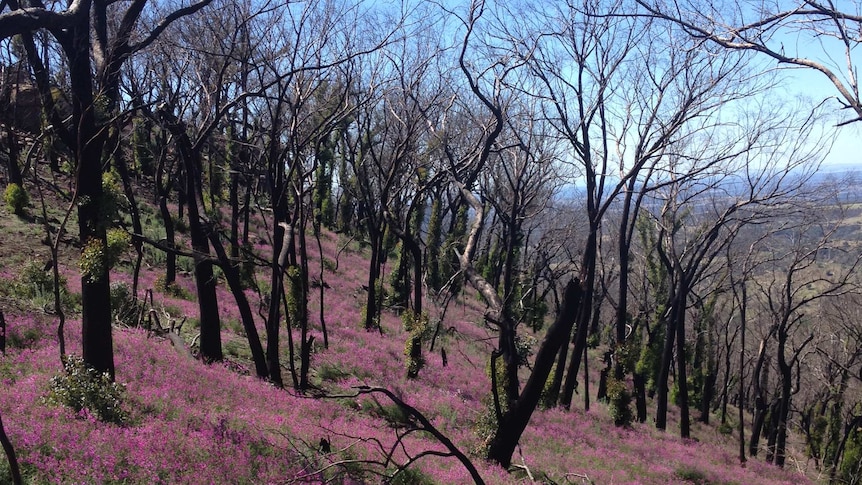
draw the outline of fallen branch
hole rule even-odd
[[[476,485],[484,485],[485,482],[469,458],[447,437],[434,426],[427,417],[415,408],[406,403],[391,391],[385,388],[365,386],[355,386],[357,393],[346,395],[333,395],[324,397],[331,398],[354,398],[362,395],[383,394],[391,401],[405,414],[407,419],[412,425],[408,430],[400,433],[397,442],[386,455],[388,465],[396,448],[401,447],[403,441],[406,436],[415,432],[423,431],[431,435],[446,448],[447,452],[429,451],[423,451],[410,458],[407,463],[398,468],[402,470],[419,459],[426,456],[455,457],[467,469]]]
[[[180,354],[193,360],[194,357],[185,341],[180,334],[180,331],[185,322],[187,317],[183,317],[179,322],[172,316],[163,310],[165,316],[169,322],[169,326],[165,328],[162,324],[157,311],[152,305],[152,290],[147,290],[147,295],[144,299],[145,303],[149,298],[150,304],[150,308],[148,311],[148,332],[156,336],[166,338]]]

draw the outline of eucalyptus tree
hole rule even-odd
[[[194,266],[194,275],[200,318],[200,349],[202,358],[207,361],[222,360],[221,324],[216,295],[217,279],[212,268],[223,251],[217,231],[220,220],[219,196],[215,195],[216,179],[221,178],[214,164],[218,157],[213,156],[226,113],[249,93],[238,93],[238,58],[247,58],[250,46],[238,40],[247,30],[248,23],[264,18],[259,12],[233,5],[230,17],[223,11],[209,12],[196,24],[173,30],[165,37],[164,49],[184,54],[179,58],[187,64],[175,65],[166,55],[157,61],[168,65],[159,68],[169,76],[191,70],[197,83],[182,75],[176,81],[160,79],[158,106],[142,105],[141,109],[171,135],[167,142],[174,145],[182,176],[182,192],[187,212]],[[263,365],[262,351],[250,307],[243,294],[237,301],[259,375],[266,376],[266,369]],[[221,265],[232,288],[238,285],[236,268],[227,261]],[[198,48],[200,40],[205,40],[208,49]],[[134,91],[133,97],[140,99],[146,95]]]
[[[602,216],[621,187],[614,187],[608,180],[612,159],[607,147],[609,126],[604,100],[613,95],[612,82],[619,76],[623,62],[634,48],[634,39],[644,33],[644,27],[625,17],[595,16],[601,7],[598,2],[578,2],[545,10],[509,32],[513,54],[525,62],[526,71],[532,79],[532,94],[543,102],[547,120],[558,135],[566,151],[565,157],[575,164],[584,181],[585,209],[588,215],[587,237],[578,263],[585,299],[580,308],[574,341],[575,345],[564,384],[556,382],[552,393],[557,394],[557,384],[562,384],[559,401],[565,408],[570,405],[592,318],[593,299],[596,288],[596,270],[599,234]],[[562,347],[557,363],[558,369],[566,366],[567,347]]]
[[[402,24],[397,39],[366,61],[369,68],[357,85],[353,131],[343,134],[351,183],[343,187],[358,204],[360,227],[367,239],[371,250],[363,324],[368,330],[377,328],[382,307],[382,271],[392,240],[397,238],[401,243],[401,255],[394,275],[396,306],[402,308],[409,303],[413,319],[421,319],[423,310],[423,262],[421,233],[429,190],[438,185],[443,175],[433,164],[433,143],[428,128],[429,120],[435,119],[449,92],[446,83],[443,49],[434,16],[421,16],[423,20]],[[410,352],[418,363],[421,344],[415,338]]]
[[[507,127],[494,147],[494,157],[478,178],[480,189],[492,219],[485,232],[487,250],[481,256],[478,266],[486,279],[503,295],[504,309],[513,320],[528,320],[530,311],[523,306],[534,292],[525,268],[530,249],[530,239],[538,240],[539,215],[549,210],[563,185],[555,140],[548,127],[541,119],[538,105],[528,98],[522,104],[515,100],[509,108],[506,120]],[[535,322],[528,322],[532,328]]]
[[[683,436],[688,436],[687,389],[685,347],[687,301],[704,276],[712,272],[711,266],[724,247],[746,226],[762,224],[793,209],[794,200],[807,196],[812,176],[818,168],[827,139],[819,139],[822,127],[818,113],[809,113],[791,106],[765,103],[749,103],[746,109],[739,111],[733,125],[725,125],[717,134],[723,137],[723,144],[714,143],[688,153],[688,160],[712,160],[707,169],[692,175],[694,169],[685,164],[668,166],[671,181],[680,173],[686,174],[680,182],[671,184],[660,194],[662,209],[652,213],[659,233],[658,249],[661,260],[670,277],[670,290],[665,305],[667,309],[662,318],[667,326],[660,370],[656,424],[661,429],[666,424],[667,378],[675,347],[677,367],[675,380],[681,413],[680,431]],[[705,158],[703,150],[714,150],[720,147]]]
[[[47,73],[40,74],[43,108],[49,115],[54,130],[70,151],[75,174],[79,238],[83,248],[82,258],[88,263],[81,266],[83,359],[87,365],[112,375],[114,371],[108,267],[105,263],[106,229],[101,210],[102,196],[103,151],[108,135],[107,124],[117,113],[122,102],[119,90],[119,81],[123,67],[131,56],[147,48],[170,26],[178,20],[195,14],[212,1],[204,0],[173,10],[161,4],[152,11],[152,15],[142,15],[149,3],[145,0],[137,0],[122,5],[103,2],[75,1],[63,7],[47,7],[41,2],[4,2],[0,8],[0,40],[19,34],[25,39],[38,32],[49,33],[48,42],[58,46],[68,68],[71,121],[65,124],[50,100],[50,86],[45,84]]]
[[[289,365],[294,387],[302,391],[309,387],[308,374],[313,343],[308,312],[309,277],[306,230],[310,220],[318,231],[314,208],[315,176],[326,175],[320,169],[325,154],[345,133],[358,108],[352,96],[356,92],[357,80],[367,74],[358,69],[364,56],[370,55],[388,42],[396,26],[378,23],[373,11],[359,5],[336,12],[328,2],[314,2],[302,5],[290,5],[278,12],[278,19],[266,33],[268,55],[255,61],[253,74],[264,81],[254,104],[256,120],[263,124],[258,130],[261,170],[265,177],[272,220],[266,222],[271,229],[270,290],[266,320],[267,336],[267,362],[272,382],[282,385],[279,351],[281,315],[288,317]],[[295,364],[294,326],[300,330],[298,373]]]
[[[603,293],[598,275],[599,245],[608,211],[618,211],[617,261],[619,273],[613,345],[622,352],[631,321],[628,302],[631,247],[641,205],[647,195],[670,181],[656,176],[668,157],[676,156],[722,125],[718,114],[725,106],[762,89],[761,81],[749,77],[739,56],[726,55],[718,49],[707,49],[703,42],[691,41],[674,28],[661,25],[639,16],[636,3],[622,1],[609,3],[587,0],[547,9],[537,15],[523,15],[516,9],[509,12],[516,20],[505,23],[496,36],[507,43],[510,57],[522,61],[524,76],[529,79],[523,94],[535,97],[565,154],[560,157],[570,163],[581,179],[587,224],[585,242],[572,266],[578,266],[586,300],[580,309],[571,360],[566,346],[560,349],[557,371],[568,367],[564,383],[560,374],[552,384],[551,393],[559,396],[559,405],[570,407],[589,334],[598,331],[597,295]],[[616,355],[615,378],[622,379],[625,358]],[[705,158],[688,168],[695,173],[715,161]]]
[[[180,73],[192,69],[192,60],[187,56],[175,57],[172,62],[165,62],[176,43],[167,39],[174,33],[170,30],[149,49],[135,56],[124,71],[120,87],[132,101],[136,114],[132,121],[134,131],[129,141],[136,166],[143,176],[152,176],[154,186],[152,203],[158,206],[164,233],[163,243],[165,251],[164,275],[159,282],[162,287],[169,288],[175,284],[177,272],[177,232],[175,228],[175,221],[182,218],[185,204],[185,190],[182,186],[180,175],[181,169],[176,157],[168,156],[168,131],[160,129],[152,108],[164,102],[176,105],[184,84]],[[175,191],[177,196],[178,215],[172,216],[169,203]],[[139,234],[132,237],[135,242],[145,235]]]
[[[401,136],[400,127],[394,117],[387,116],[385,95],[388,91],[384,86],[393,86],[394,78],[387,70],[385,59],[363,59],[363,75],[352,95],[351,103],[356,107],[353,130],[344,133],[345,154],[353,183],[343,188],[351,191],[351,197],[356,201],[358,225],[370,248],[370,258],[366,292],[366,302],[363,308],[362,323],[366,330],[379,329],[379,314],[382,307],[382,268],[386,259],[385,249],[386,214],[397,186],[405,175],[406,167],[400,162],[409,152],[409,144],[412,140],[411,132]]]
[[[822,186],[816,188],[818,197],[812,197],[806,210],[796,215],[796,222],[777,236],[763,252],[769,254],[766,274],[753,280],[752,285],[761,306],[760,313],[768,323],[767,334],[775,345],[774,356],[778,371],[779,391],[772,407],[775,412],[771,417],[766,460],[784,467],[786,457],[787,439],[792,397],[798,392],[798,375],[802,357],[819,331],[810,314],[817,314],[822,300],[847,294],[857,289],[858,279],[857,270],[862,259],[859,254],[851,255],[850,260],[840,265],[833,264],[832,254],[843,252],[841,248],[835,248],[835,235],[842,222],[841,210],[828,199],[829,191]],[[756,450],[756,429],[752,437],[752,449]]]
[[[439,251],[441,231],[440,196],[432,202],[432,211],[437,211],[427,223],[428,236],[438,242],[423,241],[422,235],[425,231],[429,198],[434,198],[448,183],[448,173],[438,160],[443,156],[433,128],[446,116],[446,109],[453,101],[450,46],[444,44],[439,13],[422,9],[414,14],[420,19],[405,27],[404,35],[386,49],[395,83],[384,93],[382,123],[392,126],[395,130],[383,129],[380,144],[368,145],[373,167],[384,167],[383,159],[389,159],[401,172],[394,180],[383,211],[386,229],[401,242],[397,266],[393,270],[393,302],[397,309],[409,309],[401,318],[410,332],[408,347],[408,377],[415,378],[423,364],[422,349],[423,338],[429,329],[429,315],[424,306],[424,290],[427,267],[424,250]]]
[[[859,408],[859,393],[862,388],[862,330],[858,326],[860,304],[858,291],[826,299],[820,307],[820,312],[827,325],[820,329],[814,343],[819,359],[813,370],[810,380],[815,386],[823,388],[822,399],[813,403],[813,409],[809,410],[809,427],[814,428],[811,433],[805,432],[810,452],[816,458],[819,469],[826,471],[833,484],[838,478],[849,482],[853,475],[852,463],[853,457],[845,455],[848,443],[854,432],[858,437],[859,425],[862,421],[862,412]],[[803,429],[808,429],[803,420]]]
[[[465,11],[449,11],[461,24],[464,34],[463,41],[458,49],[458,64],[466,80],[468,99],[474,99],[480,108],[463,113],[472,123],[472,128],[454,127],[460,135],[456,144],[448,124],[437,127],[436,135],[441,141],[449,174],[463,201],[470,209],[470,222],[462,248],[455,250],[464,280],[477,290],[486,303],[485,321],[496,328],[498,333],[497,344],[490,357],[494,424],[488,436],[484,437],[487,448],[487,457],[504,467],[508,467],[517,444],[539,402],[559,347],[571,331],[577,308],[581,300],[580,285],[574,280],[566,285],[564,302],[538,350],[530,375],[521,389],[518,373],[520,358],[517,347],[518,322],[506,309],[505,296],[487,281],[474,265],[481,231],[485,223],[485,207],[475,193],[479,173],[490,166],[497,156],[502,134],[506,128],[512,94],[506,86],[507,79],[521,63],[509,64],[502,51],[487,42],[486,3],[474,1]],[[502,362],[502,370],[497,372],[498,360]],[[457,107],[471,105],[468,101]]]
[[[751,359],[747,357],[747,351],[749,303],[748,282],[756,273],[763,260],[757,257],[760,246],[773,235],[770,231],[764,231],[758,236],[746,240],[746,236],[757,230],[750,228],[744,230],[729,244],[725,246],[725,267],[728,278],[730,310],[725,329],[725,360],[721,404],[721,422],[725,424],[729,397],[731,377],[731,347],[738,334],[738,356],[736,373],[737,387],[736,403],[738,410],[738,458],[741,464],[747,462],[745,439],[745,412],[748,401],[745,375]],[[733,337],[729,338],[731,321],[736,322],[733,332]],[[756,389],[760,380],[752,380]]]

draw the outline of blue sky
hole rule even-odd
[[[787,55],[807,58],[823,64],[830,69],[849,87],[846,46],[836,38],[828,35],[812,36],[812,32],[804,28],[797,31],[791,31],[777,34],[770,42],[770,47],[775,48],[776,43],[780,43],[782,51],[786,46]],[[787,81],[785,88],[789,96],[799,96],[809,99],[812,106],[827,99],[827,107],[834,110],[833,124],[845,122],[856,117],[856,113],[848,109],[841,109],[841,104],[837,101],[838,91],[825,74],[810,68],[795,67],[783,69]],[[835,141],[831,151],[823,163],[828,166],[853,165],[857,168],[862,168],[862,120],[848,125],[835,128]],[[858,43],[851,43],[850,61],[856,70],[862,64],[862,54],[858,49]]]
[[[803,68],[794,68],[785,70],[786,79],[785,88],[788,96],[799,96],[807,100],[813,106],[826,99],[826,106],[834,110],[834,117],[830,122],[833,126],[853,118],[856,114],[851,110],[842,110],[841,106],[837,100],[838,91],[825,75],[815,70]],[[862,120],[843,126],[834,126],[835,141],[830,152],[825,159],[824,166],[852,165],[862,169]]]

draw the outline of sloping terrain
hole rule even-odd
[[[471,459],[485,483],[687,483],[758,484],[805,483],[809,480],[792,467],[784,471],[755,460],[741,467],[736,458],[734,437],[703,426],[693,429],[696,440],[680,440],[671,432],[659,433],[647,422],[626,430],[615,427],[602,402],[585,412],[580,398],[569,412],[558,410],[537,411],[524,436],[511,474],[482,460],[476,452],[481,446],[480,422],[487,417],[490,382],[485,369],[496,335],[482,323],[482,308],[469,291],[448,309],[432,353],[425,344],[425,365],[417,379],[406,379],[404,348],[408,336],[395,313],[384,312],[380,332],[363,330],[360,318],[367,259],[359,243],[328,232],[321,239],[325,261],[323,313],[329,336],[329,348],[324,348],[319,315],[319,293],[313,290],[310,308],[316,338],[311,367],[315,392],[302,395],[277,388],[252,376],[248,349],[235,303],[225,284],[218,285],[226,362],[204,365],[154,331],[117,325],[114,329],[116,380],[125,388],[117,400],[125,416],[121,424],[105,423],[89,408],[77,412],[52,402],[52,377],[63,374],[56,334],[58,320],[42,287],[27,296],[19,288],[29,282],[22,276],[24,267],[42,266],[49,258],[37,217],[18,218],[3,207],[0,211],[0,301],[7,325],[6,353],[0,359],[0,412],[28,483],[326,483],[472,483],[469,471],[448,450],[412,416],[382,393],[367,393],[368,388],[384,388],[415,409]],[[143,311],[159,315],[161,324],[184,321],[180,337],[194,351],[197,308],[190,279],[185,275],[171,294],[154,290]],[[66,248],[60,267],[68,285],[70,308],[64,334],[69,355],[80,354],[80,323],[74,309],[74,294],[80,289],[73,249]],[[138,282],[141,295],[155,288],[162,270],[154,259],[146,259]],[[112,282],[131,284],[131,250],[112,271]],[[268,257],[266,229],[258,225],[255,250]],[[0,459],[0,484],[9,481],[9,470]],[[283,362],[288,362],[288,338],[282,331]],[[261,300],[254,290],[247,291],[254,308]],[[314,249],[309,266],[315,269],[321,260]],[[432,322],[440,314],[430,301]],[[590,360],[599,362],[600,348]],[[32,203],[27,213],[39,212]]]

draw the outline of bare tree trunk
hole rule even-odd
[[[270,276],[271,285],[269,309],[266,322],[267,338],[266,359],[271,382],[278,387],[283,387],[281,372],[279,348],[279,338],[281,319],[281,302],[284,291],[284,273],[287,261],[292,229],[288,224],[277,221],[283,220],[284,215],[278,207],[281,204],[274,204],[275,214],[275,222],[273,232],[273,253],[270,271]]]
[[[680,288],[674,312],[676,332],[677,373],[676,378],[680,411],[680,437],[685,438],[690,438],[690,417],[688,392],[687,369],[685,342],[685,328],[687,293],[687,288]],[[681,285],[686,285],[683,278]]]
[[[667,426],[668,398],[668,383],[676,333],[676,319],[671,316],[666,319],[665,340],[661,360],[657,385],[657,402],[655,423],[656,429],[665,430]]]
[[[547,392],[546,405],[550,407],[556,405],[559,399],[567,362],[570,343],[569,342],[573,337],[570,335],[565,336],[566,340],[559,348],[558,354],[556,357],[556,364],[551,385]]]
[[[377,293],[383,256],[383,236],[381,231],[369,224],[368,230],[371,247],[371,257],[368,275],[365,314],[364,326],[365,330],[381,329],[378,316],[380,311],[378,303],[380,297]]]
[[[122,151],[118,149],[114,151],[114,165],[121,179],[123,185],[124,193],[129,202],[129,211],[132,221],[133,233],[137,235],[143,235],[143,230],[139,211],[137,206],[135,194],[131,181],[126,160],[122,155]],[[134,266],[133,275],[132,296],[137,299],[140,268],[143,257],[143,241],[137,237],[133,237],[132,240],[136,253],[136,258]],[[118,135],[115,127],[114,132],[114,136]]]
[[[647,416],[646,387],[646,380],[643,374],[636,371],[633,374],[633,384],[635,392],[636,416],[636,420],[641,423],[646,422]]]
[[[559,347],[565,344],[570,333],[582,301],[583,292],[578,281],[574,280],[568,283],[565,294],[564,301],[555,321],[549,329],[537,353],[532,372],[519,397],[501,417],[497,432],[489,445],[488,458],[507,469],[511,463],[512,456],[520,438],[528,423],[532,414],[539,402],[541,394],[554,363]]]
[[[6,138],[8,149],[8,154],[7,167],[9,178],[8,182],[11,184],[13,183],[23,187],[23,176],[19,164],[19,145],[17,137],[13,129],[13,124],[8,119],[4,121],[6,125]]]
[[[566,409],[570,408],[574,391],[578,384],[577,377],[580,370],[580,365],[587,348],[587,339],[591,320],[595,283],[595,271],[597,252],[597,243],[598,231],[597,227],[591,227],[587,240],[584,253],[581,272],[584,277],[583,284],[584,290],[583,303],[580,305],[576,331],[574,338],[574,347],[567,371],[566,378],[560,395],[559,404]]]
[[[740,336],[739,369],[738,405],[739,435],[739,457],[740,463],[744,464],[747,460],[745,450],[745,407],[746,407],[744,375],[745,362],[747,303],[747,292],[745,283],[743,282],[740,292],[741,296],[740,307]]]
[[[171,182],[166,183],[163,179],[165,175],[167,160],[166,153],[163,151],[155,171],[156,175],[155,183],[159,209],[162,220],[165,230],[165,239],[167,247],[172,250],[166,251],[165,277],[163,283],[165,288],[176,282],[176,268],[177,256],[173,250],[176,246],[176,239],[174,223],[168,207],[168,201],[171,190]],[[172,177],[173,173],[168,173],[168,177]],[[169,172],[174,172],[171,167]]]
[[[310,388],[309,377],[311,353],[313,349],[314,336],[309,334],[308,301],[309,284],[308,279],[309,271],[305,229],[307,222],[305,218],[305,213],[300,207],[297,211],[297,244],[299,252],[298,262],[292,253],[292,264],[299,269],[299,274],[295,277],[291,277],[292,285],[297,285],[297,305],[298,315],[295,315],[300,328],[300,390],[304,391]]]
[[[165,120],[168,130],[176,137],[178,149],[184,170],[190,236],[195,262],[194,275],[200,314],[200,351],[202,359],[207,362],[221,361],[223,357],[220,331],[221,329],[216,290],[217,283],[213,273],[213,264],[209,257],[210,251],[208,234],[213,228],[206,227],[200,212],[199,202],[202,186],[199,180],[201,168],[199,151],[193,147],[183,124],[173,114],[166,111],[159,111],[160,116]]]
[[[257,377],[264,379],[268,377],[268,370],[267,363],[254,320],[253,313],[247,298],[244,292],[239,272],[233,264],[233,259],[229,257],[221,243],[217,234],[211,232],[210,240],[214,250],[220,262],[221,267],[230,287],[240,313],[241,319],[255,366]]]
[[[240,216],[239,197],[239,177],[238,168],[232,157],[231,159],[229,193],[229,203],[231,212],[230,223],[230,256],[234,264],[238,264],[239,260],[241,244],[239,240],[240,236],[239,231]]]
[[[104,260],[87,271],[82,271],[81,281],[82,287],[82,337],[83,359],[86,364],[99,372],[107,372],[113,380],[114,369],[111,318],[110,291],[108,266],[104,259],[107,246],[105,224],[102,218],[101,201],[103,196],[102,183],[102,167],[101,163],[102,145],[95,142],[86,144],[80,151],[77,188],[79,201],[78,214],[80,241],[85,245],[85,251],[98,251],[99,257]],[[97,135],[91,132],[91,136],[81,136],[85,141]]]
[[[315,237],[319,254],[320,256],[318,277],[320,282],[319,291],[319,318],[323,339],[324,349],[329,349],[329,344],[328,334],[325,316],[325,291],[326,285],[324,277],[325,263],[324,255],[321,240],[319,226],[315,232]]]
[[[769,336],[760,341],[761,342],[755,367],[752,376],[752,381],[754,389],[755,411],[752,426],[752,434],[749,443],[749,455],[756,456],[759,449],[759,442],[763,427],[767,411],[767,406],[765,393],[766,381],[766,376],[764,368],[767,361],[766,350],[767,343]]]

